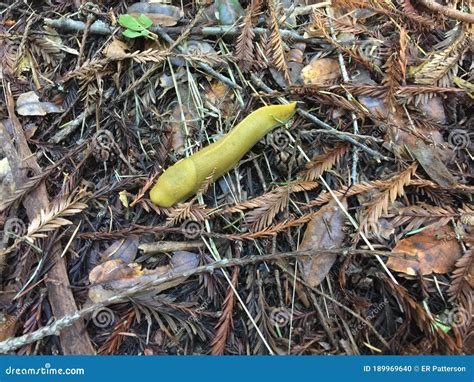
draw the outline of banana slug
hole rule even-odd
[[[170,207],[197,193],[199,189],[207,178],[212,174],[212,181],[216,180],[232,169],[249,150],[269,132],[275,128],[287,122],[294,114],[296,110],[296,102],[284,105],[273,105],[262,107],[251,113],[222,138],[188,157],[180,160],[163,172],[150,192],[151,201],[155,204],[162,207]]]

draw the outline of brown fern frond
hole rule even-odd
[[[405,83],[406,78],[407,62],[407,57],[406,55],[408,46],[409,38],[408,40],[408,35],[405,29],[402,27],[399,34],[399,44],[398,59],[399,69],[401,76],[401,83]]]
[[[250,232],[241,234],[229,235],[228,238],[234,240],[254,240],[258,238],[265,238],[272,237],[276,235],[281,232],[293,227],[297,227],[302,225],[310,221],[314,218],[315,213],[309,213],[295,219],[289,219],[274,225],[266,228],[260,231],[254,232]]]
[[[396,103],[396,93],[397,89],[400,85],[402,78],[400,70],[399,63],[398,52],[393,52],[387,60],[383,66],[384,72],[382,83],[386,89],[385,98],[386,104],[391,107],[392,111],[395,111]]]
[[[449,350],[455,353],[459,353],[459,348],[450,336],[441,329],[439,325],[436,324],[431,316],[427,312],[420,303],[417,302],[409,293],[406,289],[401,286],[394,283],[386,277],[382,278],[388,285],[388,290],[390,290],[404,308],[407,316],[405,319],[409,321],[413,320],[421,331],[429,338],[431,338],[435,335],[445,343]],[[439,347],[438,341],[433,341],[433,345],[437,350]]]
[[[474,206],[469,206],[471,205],[464,204],[462,208],[458,209],[461,215],[461,223],[469,225],[474,226]]]
[[[469,249],[471,250],[467,250],[463,256],[457,260],[454,271],[452,272],[451,279],[452,279],[451,284],[448,290],[448,294],[451,302],[455,302],[459,303],[462,297],[470,298],[472,294],[472,283],[474,276],[473,272],[474,268],[474,248]]]
[[[283,73],[284,77],[287,82],[290,82],[290,78],[289,71],[284,48],[283,39],[281,38],[279,26],[278,15],[279,5],[278,0],[268,0],[268,7],[270,14],[270,28],[271,30],[269,44],[272,61],[276,68]]]
[[[115,325],[110,335],[102,346],[98,349],[98,354],[105,355],[110,355],[117,354],[118,349],[123,341],[124,337],[121,333],[128,332],[135,320],[136,312],[132,307],[124,315]]]
[[[451,31],[447,34],[447,38],[437,46],[443,48],[437,51],[431,52],[428,58],[418,67],[414,69],[413,77],[416,84],[429,85],[435,85],[443,87],[447,87],[452,85],[452,77],[457,74],[458,64],[461,59],[463,54],[468,47],[468,39],[463,29]]]
[[[439,23],[436,20],[420,14],[411,3],[411,0],[400,0],[400,5],[403,11],[403,15],[411,21],[417,24],[427,27],[431,28],[435,27],[439,27]]]
[[[232,326],[232,317],[234,309],[235,297],[233,290],[230,286],[227,291],[227,294],[223,303],[222,313],[216,326],[216,331],[215,336],[211,343],[212,351],[212,355],[224,355],[225,348]],[[240,269],[239,267],[236,267],[233,272],[232,277],[232,285],[236,288]]]
[[[451,207],[439,207],[421,203],[422,204],[404,207],[391,210],[389,214],[384,216],[389,218],[393,217],[391,224],[395,227],[399,227],[408,224],[405,228],[405,231],[411,231],[419,228],[422,226],[426,226],[434,224],[438,226],[445,226],[453,218],[460,215]]]
[[[303,178],[308,181],[313,181],[319,178],[319,176],[339,162],[344,155],[348,152],[349,148],[348,144],[340,143],[333,148],[322,154],[315,156],[311,161],[306,164],[306,170],[302,174]]]
[[[17,52],[17,48],[18,48],[11,38],[8,37],[11,35],[5,32],[4,34],[4,38],[0,39],[0,59],[2,63],[2,67],[1,69],[4,75],[13,76],[15,71],[15,67]]]
[[[33,241],[38,238],[47,237],[47,232],[55,231],[57,229],[64,226],[72,224],[72,222],[64,218],[66,216],[71,216],[81,212],[89,206],[81,201],[83,195],[72,195],[66,198],[63,198],[53,203],[48,211],[41,210],[39,215],[33,218],[28,228],[27,233],[25,238],[30,241]]]
[[[368,233],[369,229],[374,232],[378,232],[378,228],[377,223],[382,214],[387,213],[390,205],[395,201],[397,197],[404,194],[404,187],[409,184],[412,176],[415,172],[417,167],[415,163],[408,167],[408,168],[397,175],[387,180],[388,186],[374,197],[372,201],[366,205],[366,209],[363,211],[360,223],[359,232]]]
[[[180,203],[175,207],[166,211],[167,218],[166,222],[166,226],[174,226],[179,223],[186,220],[190,220],[199,222],[202,221],[210,215],[216,209],[210,209],[203,205],[195,205],[194,199],[190,201],[185,203]]]
[[[261,0],[252,0],[249,6],[248,6],[244,20],[244,26],[241,33],[238,37],[234,57],[236,62],[240,63],[243,70],[250,70],[253,65],[255,56],[253,40],[255,36],[253,29],[253,20],[258,12],[260,11],[261,4]]]
[[[305,182],[301,181],[294,184],[289,187],[280,187],[274,192],[268,193],[264,204],[261,206],[255,209],[246,215],[246,223],[252,226],[252,230],[256,231],[261,230],[271,225],[277,214],[282,211],[288,206],[291,193],[305,191],[309,191],[317,187],[317,183],[313,182]]]

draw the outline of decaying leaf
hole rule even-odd
[[[314,59],[306,66],[302,69],[301,74],[301,79],[305,85],[326,85],[332,83],[340,77],[340,70],[338,61],[334,59],[330,58],[317,58],[319,59]]]
[[[340,248],[345,236],[344,228],[345,218],[344,214],[334,201],[320,209],[312,220],[308,223],[300,248],[301,251],[328,249]],[[324,254],[306,257],[302,260],[303,276],[304,280],[312,287],[318,286],[325,278],[336,260],[338,255],[332,254]],[[345,199],[340,202],[347,208],[347,203]]]
[[[89,298],[95,303],[99,303],[139,285],[145,285],[170,272],[180,273],[195,268],[199,262],[199,256],[194,253],[183,251],[177,251],[172,257],[169,265],[158,267],[152,270],[143,269],[136,263],[125,264],[122,260],[118,259],[109,260],[95,267],[89,274],[89,280],[92,284],[89,290]],[[167,282],[163,283],[153,289],[157,293],[178,285],[182,283],[186,278],[180,278]]]
[[[113,242],[102,254],[101,258],[103,261],[108,260],[120,260],[126,264],[130,263],[134,261],[137,254],[138,248],[139,240],[138,236],[133,235],[124,239]]]
[[[16,187],[11,170],[7,157],[2,159],[0,159],[0,200],[7,200],[15,191]]]
[[[126,56],[129,49],[128,45],[124,42],[117,39],[115,39],[110,43],[103,49],[103,53],[106,58],[115,59],[122,59]]]
[[[17,101],[16,110],[19,115],[26,116],[42,116],[46,115],[50,113],[60,113],[64,110],[59,106],[53,103],[49,102],[43,102],[39,101],[39,97],[34,91],[30,91],[19,95]]]
[[[146,15],[148,17],[152,20],[154,25],[169,26],[174,26],[184,15],[183,11],[179,8],[171,5],[161,4],[151,4],[143,2],[138,2],[140,3],[135,3],[128,7],[127,12],[128,14],[133,16],[138,17],[142,14]]]
[[[454,230],[449,226],[445,226],[440,228],[434,227],[429,227],[419,233],[399,241],[393,249],[394,253],[404,253],[409,256],[418,257],[418,260],[410,260],[392,257],[387,261],[387,266],[394,271],[405,273],[409,275],[438,273],[443,274],[451,271],[456,261],[462,254],[460,245],[457,240]]]
[[[446,188],[453,187],[457,182],[437,153],[436,149],[419,140],[414,144],[409,145],[409,148],[417,160],[430,177],[433,180],[441,186]]]

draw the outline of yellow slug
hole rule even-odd
[[[294,115],[296,108],[296,102],[284,105],[274,105],[262,107],[250,114],[222,138],[187,158],[182,159],[167,169],[160,177],[150,193],[150,197],[152,202],[162,207],[170,207],[197,193],[207,178],[212,174],[212,181],[216,180],[232,169],[249,150],[269,132],[273,129],[287,122]]]

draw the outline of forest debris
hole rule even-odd
[[[455,178],[451,174],[445,164],[437,154],[434,147],[428,145],[421,140],[417,140],[415,144],[408,145],[410,150],[423,168],[430,177],[433,180],[442,187],[447,188],[455,186],[457,182]]]
[[[219,21],[220,25],[231,25],[235,23],[238,19],[244,16],[245,12],[240,3],[239,0],[215,0],[215,16]]]
[[[103,50],[103,52],[104,56],[113,60],[120,60],[124,58],[129,50],[130,50],[128,46],[125,42],[122,41],[117,39],[113,39]]]
[[[103,302],[112,297],[138,285],[144,285],[170,272],[178,273],[193,269],[199,265],[199,256],[195,253],[183,251],[176,251],[172,257],[169,265],[158,267],[152,270],[142,269],[138,264],[134,263],[127,264],[118,259],[109,260],[99,265],[92,269],[89,275],[89,280],[92,284],[89,290],[89,298],[95,303]],[[162,283],[153,290],[157,293],[178,285],[188,278],[185,277]]]
[[[135,17],[138,17],[142,14],[146,15],[152,20],[154,25],[159,25],[167,27],[176,25],[179,20],[185,16],[181,8],[175,6],[164,4],[152,4],[144,2],[140,2],[133,4],[127,8],[127,13]]]
[[[312,60],[309,64],[302,69],[301,74],[301,78],[304,84],[309,85],[326,85],[332,83],[340,77],[340,70],[338,61],[332,58],[317,58]]]
[[[419,274],[424,275],[435,273],[443,274],[451,271],[456,261],[462,255],[461,247],[456,238],[456,235],[452,227],[447,225],[443,227],[428,227],[419,233],[399,241],[393,249],[393,252],[404,253],[413,257],[417,256],[419,260],[409,260],[391,257],[386,263],[389,268],[395,271],[405,273],[409,275],[415,275]]]
[[[59,106],[53,103],[49,102],[40,102],[39,97],[34,91],[30,91],[25,93],[20,94],[17,100],[16,107],[17,113],[23,116],[43,116],[49,113],[60,113],[64,110]]]
[[[299,249],[302,251],[306,251],[314,249],[331,249],[340,247],[346,235],[344,230],[345,216],[341,209],[333,201],[327,205],[321,208],[307,225],[302,242]],[[318,286],[325,278],[336,260],[337,254],[329,253],[306,257],[301,260],[303,269],[302,272],[304,280],[312,287]],[[347,209],[347,201],[344,199],[340,201]]]

